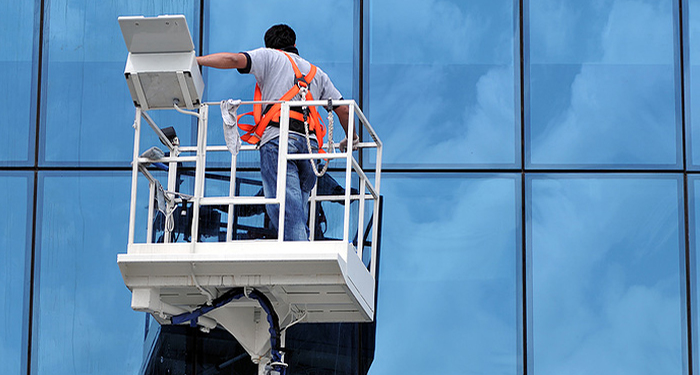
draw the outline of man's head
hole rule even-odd
[[[283,24],[279,24],[271,27],[267,30],[264,36],[265,47],[270,48],[279,49],[283,49],[287,47],[291,47],[295,45],[296,41],[296,35],[292,28],[287,25]]]

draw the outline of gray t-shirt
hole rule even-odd
[[[295,78],[294,70],[288,58],[279,50],[267,48],[259,48],[244,53],[248,58],[249,65],[243,69],[238,69],[242,73],[249,73],[254,75],[261,90],[262,100],[278,100],[293,87]],[[335,87],[326,73],[321,69],[317,67],[317,72],[310,84],[310,90],[314,100],[342,100],[342,95]],[[287,52],[295,62],[302,74],[306,75],[311,70],[310,63],[296,54]],[[260,145],[280,135],[278,127],[268,126],[263,134]],[[301,100],[300,94],[292,100]],[[315,139],[315,134],[311,136]]]

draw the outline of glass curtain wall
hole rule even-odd
[[[123,285],[115,257],[126,249],[134,108],[122,73],[127,54],[116,18],[121,15],[185,14],[198,54],[261,48],[264,32],[271,24],[288,23],[297,31],[299,53],[326,71],[344,96],[360,102],[385,145],[383,172],[384,217],[377,307],[376,348],[361,347],[355,338],[376,333],[366,327],[320,327],[315,334],[337,333],[322,340],[301,334],[302,325],[294,326],[306,372],[364,373],[363,359],[375,357],[368,373],[561,374],[688,374],[700,372],[698,260],[700,153],[698,73],[700,50],[700,0],[457,0],[229,1],[217,0],[137,1],[38,0],[7,2],[1,14],[0,98],[8,111],[0,120],[0,183],[7,198],[0,220],[1,288],[0,363],[10,375],[147,373],[168,367],[157,361],[146,363],[150,354],[165,349],[178,362],[169,369],[190,373],[211,373],[220,346],[230,342],[227,335],[206,336],[174,326],[165,340],[156,323],[130,309],[130,293]],[[206,101],[253,97],[254,78],[231,71],[204,69]],[[175,127],[185,143],[195,135],[196,124],[188,117],[160,111],[155,120]],[[222,138],[221,121],[212,110],[209,138]],[[255,369],[232,361],[224,367],[244,374]],[[254,175],[258,160],[240,160]],[[223,355],[241,355],[240,347],[229,347]],[[315,344],[325,346],[314,357]]]

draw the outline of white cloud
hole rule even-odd
[[[460,117],[453,123],[449,123],[443,126],[454,126],[459,130],[456,134],[444,137],[437,145],[431,146],[426,154],[426,161],[435,163],[452,161],[459,163],[502,163],[507,164],[516,162],[516,145],[520,142],[516,137],[516,123],[515,112],[515,94],[514,83],[515,77],[512,66],[503,68],[493,68],[480,77],[476,85],[476,103],[465,108]]]
[[[583,65],[571,84],[570,106],[556,117],[552,118],[542,131],[543,124],[532,123],[534,132],[537,127],[541,135],[532,139],[532,162],[545,164],[586,163],[610,164],[615,163],[676,163],[676,131],[673,89],[673,73],[671,68],[626,67]]]
[[[382,257],[382,277],[386,279],[435,280],[436,276],[444,280],[488,280],[503,274],[510,275],[510,268],[504,271],[504,265],[514,261],[510,255],[514,255],[516,218],[515,213],[516,181],[508,178],[486,178],[482,179],[468,179],[442,180],[438,192],[435,180],[410,182],[413,186],[401,188],[402,194],[392,194],[392,186],[404,185],[384,179],[383,187],[387,196],[404,197],[402,201],[386,201],[387,217],[402,218],[386,222],[384,236],[391,239],[402,238],[402,244],[384,244],[395,250]]]
[[[594,30],[578,31],[580,35],[572,35],[560,43],[577,48],[576,37],[586,36],[598,46],[580,47],[580,56],[574,58],[574,64],[581,64],[579,73],[572,80],[568,107],[548,119],[547,123],[533,123],[532,162],[536,164],[600,164],[623,163],[672,164],[676,163],[677,132],[675,109],[673,57],[673,25],[670,3],[661,1],[619,0],[589,11],[607,22]],[[551,98],[532,97],[532,112],[545,111]],[[571,5],[571,10],[559,10],[564,18],[557,21],[576,25],[578,18]],[[545,54],[546,60],[537,62],[555,65],[565,60]],[[532,86],[537,85],[539,76],[533,75]],[[536,92],[548,91],[546,87],[540,87]],[[559,37],[568,36],[565,30]],[[549,72],[538,74],[558,74]],[[591,52],[600,50],[600,54]]]
[[[460,2],[437,0],[407,2],[403,1],[377,3],[371,3],[372,24],[371,57],[372,63],[429,63],[436,62],[449,64],[458,63],[505,63],[511,61],[512,43],[512,3],[506,1],[500,2]]]
[[[516,132],[514,74],[511,67],[496,67],[485,69],[483,75],[474,71],[481,68],[466,66],[461,69],[446,68],[441,66],[423,66],[417,67],[397,66],[392,69],[383,66],[380,72],[372,72],[392,84],[375,88],[370,96],[371,100],[370,113],[371,121],[385,144],[384,162],[391,164],[422,164],[515,163]],[[470,74],[465,75],[464,70],[470,70]]]
[[[616,0],[613,4],[601,38],[603,52],[602,63],[633,64],[673,64],[674,59],[673,26],[672,6],[670,1],[646,0]]]
[[[535,372],[544,374],[612,372],[618,374],[635,374],[652,368],[658,373],[675,373],[681,365],[680,350],[682,321],[679,270],[680,243],[678,229],[678,181],[673,179],[574,179],[563,180],[535,179],[532,185],[532,272],[533,348]]]
[[[455,367],[465,363],[473,373],[512,374],[516,369],[517,356],[516,245],[516,180],[508,178],[438,178],[429,180],[394,178],[384,179],[385,195],[393,197],[385,202],[385,217],[395,218],[385,223],[379,294],[377,348],[390,348],[375,357],[370,374],[380,374],[389,372],[438,373],[454,371]],[[410,361],[410,354],[419,352],[426,360]],[[446,348],[459,355],[444,356]]]

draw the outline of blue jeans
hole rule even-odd
[[[286,189],[285,227],[284,236],[284,241],[308,241],[310,232],[307,224],[308,214],[308,201],[311,191],[317,181],[310,160],[288,160],[286,178],[287,182]],[[279,138],[274,138],[261,146],[260,153],[261,173],[264,193],[266,198],[272,198],[276,197]],[[308,149],[304,135],[289,133],[288,154],[308,154]],[[279,215],[279,204],[268,204],[266,209],[275,230],[278,231]],[[316,152],[317,148],[317,142],[311,140],[312,149]]]

